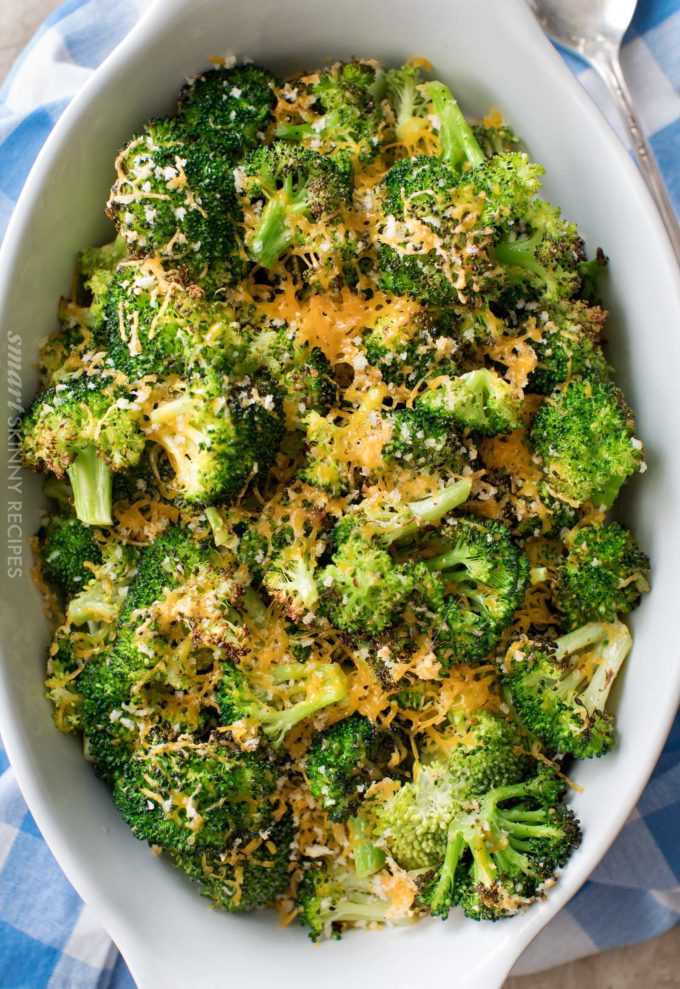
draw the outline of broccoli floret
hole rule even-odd
[[[455,473],[463,473],[470,467],[472,452],[469,444],[451,426],[442,416],[432,414],[417,401],[414,408],[399,408],[386,414],[386,419],[392,426],[392,434],[382,450],[383,466],[388,467],[395,465],[409,469],[429,472],[444,467]]]
[[[226,150],[207,142],[193,140],[176,120],[152,120],[147,124],[143,133],[132,140],[121,153],[118,160],[119,177],[113,186],[107,206],[107,213],[114,220],[131,257],[159,256],[165,263],[184,266],[194,280],[208,288],[236,282],[243,276],[244,266],[241,258],[237,228],[240,214],[231,160]]]
[[[46,580],[60,588],[70,597],[82,590],[92,576],[92,569],[85,564],[96,566],[102,562],[101,549],[93,534],[93,530],[76,518],[55,515],[51,517],[39,534],[42,572]]]
[[[366,718],[357,713],[339,722],[315,737],[308,751],[305,768],[310,790],[315,800],[326,810],[331,821],[338,822],[345,821],[355,813],[367,788],[374,782],[383,778],[391,767],[398,753],[397,740],[394,733],[380,730]]]
[[[431,313],[423,310],[412,320],[407,322],[389,317],[380,317],[365,333],[362,341],[365,355],[370,364],[378,368],[385,382],[412,389],[429,379],[444,374],[454,376],[458,372],[452,356],[456,346],[452,338],[438,333],[436,323]]]
[[[400,610],[417,587],[417,568],[396,564],[386,550],[376,543],[364,538],[357,532],[353,532],[341,542],[334,554],[332,562],[318,573],[318,584],[320,593],[319,610],[335,627],[348,631],[373,636],[392,624]]]
[[[413,215],[432,229],[436,229],[441,225],[447,209],[451,204],[452,192],[458,187],[458,177],[447,164],[435,158],[423,155],[404,158],[395,163],[386,174],[381,183],[381,209],[385,216],[390,216],[400,219]]]
[[[399,541],[407,542],[428,526],[436,525],[450,512],[465,502],[471,490],[471,482],[467,479],[462,479],[442,487],[430,496],[409,502],[403,502],[399,491],[375,494],[364,499],[347,512],[335,528],[334,537],[337,545],[341,545],[346,540],[353,538],[358,533],[365,539],[373,539],[381,546],[388,547]]]
[[[46,389],[55,385],[63,378],[67,378],[73,369],[74,359],[80,365],[81,357],[92,348],[99,347],[102,342],[99,333],[95,333],[90,323],[89,311],[72,302],[62,299],[59,306],[59,330],[40,341],[38,367],[41,387]]]
[[[487,157],[497,154],[519,150],[522,144],[521,140],[498,115],[492,115],[490,119],[486,119],[480,123],[472,125],[472,129],[477,142]]]
[[[114,241],[99,248],[87,248],[79,253],[76,271],[79,278],[79,285],[76,298],[61,299],[58,311],[60,330],[42,340],[40,348],[40,365],[41,377],[44,387],[50,387],[81,365],[80,360],[85,353],[103,350],[106,342],[102,327],[103,311],[110,281],[117,267],[125,258],[127,245],[119,235]]]
[[[521,472],[506,468],[486,467],[485,472],[485,481],[493,486],[496,498],[502,507],[500,518],[511,528],[514,536],[521,538],[540,536],[551,538],[557,537],[563,529],[569,529],[577,523],[581,514],[580,509],[555,497],[551,492],[548,482],[524,477]]]
[[[435,917],[447,918],[452,903],[458,903],[469,918],[495,920],[515,914],[542,896],[544,884],[554,878],[555,869],[563,865],[580,842],[581,834],[578,822],[570,810],[559,805],[560,788],[550,771],[543,771],[530,780],[490,790],[477,800],[461,802],[448,826],[443,863],[425,887],[421,899]]]
[[[582,758],[588,758],[603,755],[613,747],[616,735],[614,715],[604,709],[612,685],[631,647],[632,639],[625,625],[616,623],[590,623],[554,641],[520,639],[509,648],[505,663],[504,681],[510,692],[517,715],[533,733],[553,749]]]
[[[110,283],[104,310],[104,319],[108,354],[115,368],[125,373],[131,381],[151,372],[165,378],[174,372],[181,374],[198,367],[231,371],[240,366],[249,352],[249,337],[234,326],[235,314],[231,308],[219,302],[207,302],[203,293],[194,286],[187,290],[179,283],[159,273],[157,265],[143,261],[126,262],[117,270]]]
[[[436,554],[423,559],[425,567],[435,579],[433,585],[423,587],[423,615],[420,620],[429,626],[437,644],[438,658],[444,663],[471,663],[487,655],[511,620],[522,600],[528,581],[528,562],[513,541],[508,528],[501,522],[470,517],[451,519],[445,533],[435,533],[432,539],[423,541],[422,551],[438,550]]]
[[[418,64],[408,63],[398,69],[390,69],[385,76],[386,98],[393,112],[395,124],[395,133],[397,142],[410,150],[414,150],[418,147],[423,129],[423,121],[428,116],[428,101],[423,92],[421,84],[422,78],[421,69]]]
[[[271,903],[284,892],[290,881],[291,861],[291,847],[294,837],[293,821],[290,814],[285,814],[282,818],[255,835],[244,835],[235,839],[228,849],[193,850],[172,856],[176,865],[199,884],[200,891],[218,905],[233,913],[248,912]]]
[[[145,427],[148,437],[163,449],[174,471],[173,487],[177,498],[183,504],[201,506],[211,505],[220,499],[234,497],[259,473],[265,471],[273,461],[284,432],[283,414],[278,390],[267,376],[247,377],[235,382],[215,371],[206,372],[172,383],[169,390],[161,386],[162,397],[149,414]]]
[[[232,665],[224,665],[222,678],[216,692],[216,698],[219,705],[222,725],[228,726],[244,720],[251,722],[276,746],[281,745],[287,732],[302,720],[311,716],[328,705],[338,703],[344,699],[348,690],[346,678],[340,666],[334,663],[309,662],[305,663],[290,662],[273,667],[268,673],[269,685],[263,682],[263,677],[251,678],[242,670]]]
[[[448,762],[448,768],[457,788],[468,797],[482,795],[492,788],[520,782],[530,775],[534,763],[527,751],[530,745],[528,738],[518,724],[491,712],[482,709],[468,715],[450,713],[449,718],[456,733],[462,738],[451,750]]]
[[[94,654],[99,644],[94,637],[85,632],[79,632],[74,634],[62,625],[56,632],[49,649],[45,681],[46,695],[54,707],[53,718],[58,730],[65,733],[82,731],[82,705],[83,699],[79,689],[80,674],[89,658]]]
[[[271,532],[264,533],[256,521],[255,523],[246,527],[240,536],[237,551],[238,561],[246,566],[253,580],[261,581],[265,568],[272,557],[293,545],[295,537],[291,525],[282,524],[273,528]]]
[[[423,754],[417,775],[385,798],[379,797],[368,801],[361,813],[369,823],[369,833],[387,844],[390,853],[401,866],[408,869],[432,869],[440,866],[446,853],[448,827],[461,802],[482,796],[492,787],[518,783],[528,777],[532,768],[532,761],[523,750],[527,743],[523,729],[514,723],[481,709],[469,715],[453,711],[449,712],[449,720],[440,730],[448,755],[438,748],[433,754]]]
[[[470,182],[476,194],[484,195],[484,206],[480,220],[482,224],[492,226],[501,232],[514,223],[525,223],[527,213],[531,213],[534,207],[533,201],[541,186],[541,177],[544,173],[542,166],[530,161],[526,154],[517,151],[493,156],[485,161],[470,173],[464,173],[460,181],[464,184]]]
[[[284,610],[293,621],[300,621],[314,609],[319,599],[319,593],[316,576],[317,558],[316,553],[317,543],[310,544],[302,540],[296,540],[293,544],[273,553],[269,558],[263,569],[263,585],[268,593]],[[323,542],[318,546],[323,551]]]
[[[555,601],[562,615],[562,625],[566,632],[592,621],[614,621],[618,615],[625,615],[639,604],[641,596],[649,590],[649,559],[638,547],[630,531],[615,521],[607,526],[588,525],[572,530],[565,540],[567,554],[558,567],[556,577]]]
[[[370,877],[360,877],[348,868],[314,865],[305,873],[297,894],[298,917],[302,926],[308,928],[311,941],[317,941],[323,938],[339,938],[344,925],[363,926],[385,922],[389,919],[391,901],[379,892],[379,885]]]
[[[97,248],[87,248],[79,252],[77,267],[85,290],[89,293],[88,322],[91,327],[96,329],[100,324],[103,314],[103,309],[110,282],[118,266],[125,258],[127,249],[123,238],[119,235],[113,242]]]
[[[136,547],[120,542],[114,535],[110,536],[100,544],[99,562],[88,570],[87,577],[80,589],[69,601],[66,614],[70,623],[75,626],[88,625],[91,632],[106,630],[112,627],[118,616],[127,592],[130,581],[135,574],[140,552]]]
[[[611,369],[599,344],[599,337],[607,314],[598,306],[590,306],[579,300],[554,304],[538,311],[536,321],[542,333],[540,339],[531,343],[539,363],[529,376],[527,390],[535,393],[548,395],[564,382],[573,377],[580,377],[606,380],[610,377]]]
[[[283,405],[287,428],[291,430],[304,428],[305,417],[312,411],[324,417],[337,402],[337,385],[333,378],[332,368],[328,360],[320,349],[296,338],[296,331],[284,326],[275,330],[262,330],[254,336],[249,349],[249,357],[257,366],[266,368],[276,382],[283,395]]]
[[[208,71],[191,80],[180,92],[177,117],[179,123],[192,139],[215,144],[219,150],[237,160],[247,151],[258,144],[271,118],[271,112],[275,99],[273,87],[280,84],[278,78],[268,70],[253,64],[244,64],[227,68],[220,68]]]
[[[482,215],[485,198],[467,190],[460,192],[458,175],[446,162],[427,156],[413,156],[398,161],[388,172],[378,187],[378,204],[383,216],[378,235],[379,286],[391,293],[410,296],[435,307],[446,307],[452,304],[468,304],[471,294],[479,292],[493,266],[488,254],[489,234],[487,229],[469,220],[462,225],[458,218],[463,210],[472,220]]]
[[[584,258],[584,246],[575,225],[563,219],[559,209],[542,200],[536,200],[527,207],[521,219],[521,229],[515,229],[502,239],[496,242],[491,252],[501,271],[501,293],[506,304],[511,305],[521,301],[537,299],[550,303],[572,298],[578,294],[581,286],[580,264]]]
[[[209,696],[204,703],[176,703],[196,682],[198,674],[218,675],[215,647],[239,647],[243,620],[235,606],[243,592],[226,567],[231,559],[207,543],[197,544],[188,529],[174,525],[143,551],[118,617],[116,637],[111,650],[89,662],[82,674],[83,716],[87,749],[100,777],[113,778],[128,761],[131,753],[139,745],[139,734],[155,724],[178,734],[202,732],[215,709]]]
[[[554,492],[580,505],[589,500],[597,506],[611,507],[621,486],[628,477],[642,466],[642,444],[634,435],[634,418],[619,389],[609,382],[574,379],[563,387],[552,393],[534,416],[531,427],[531,438],[536,450],[543,458],[548,481]]]
[[[332,253],[337,243],[335,228],[341,219],[343,207],[349,203],[349,188],[346,178],[331,159],[317,152],[281,140],[271,145],[259,147],[249,154],[238,171],[238,189],[244,204],[245,242],[251,257],[266,269],[271,268],[284,252],[291,248],[317,259],[321,266],[332,260]]]
[[[352,478],[352,467],[339,453],[338,446],[342,444],[340,439],[342,427],[337,425],[330,416],[324,416],[312,410],[304,419],[306,437],[307,455],[305,464],[297,474],[300,479],[311,486],[321,488],[333,495],[344,495],[350,490]]]
[[[155,744],[146,751],[135,754],[116,778],[113,790],[114,802],[136,837],[162,849],[175,852],[204,849],[222,850],[239,833],[259,831],[271,824],[272,810],[270,799],[274,793],[277,775],[272,766],[254,755],[233,751],[219,742],[185,743]]]
[[[415,405],[433,415],[452,421],[456,426],[476,434],[489,436],[509,432],[520,425],[518,401],[511,387],[496,371],[480,368],[454,378],[437,379],[436,385],[418,398]]]
[[[416,778],[412,781],[406,782],[384,799],[379,798],[367,804],[364,812],[371,825],[371,833],[378,837],[384,835],[390,854],[401,867],[410,870],[436,868],[442,862],[446,847],[447,828],[455,809],[459,790],[445,760],[436,759],[421,765]]]
[[[77,518],[89,525],[111,525],[111,509],[112,472],[121,471],[138,462],[145,447],[145,438],[140,428],[140,413],[133,408],[124,390],[103,378],[85,376],[71,380],[39,394],[22,420],[20,448],[24,466],[36,470],[50,472],[61,478],[67,472],[72,486]]]
[[[298,90],[307,88],[312,100],[313,113],[308,120],[290,120],[279,123],[275,132],[276,137],[305,144],[337,158],[341,164],[343,160],[368,162],[376,155],[379,143],[379,128],[382,117],[380,102],[384,89],[384,72],[377,63],[355,59],[346,63],[337,63],[308,84],[304,79],[294,81],[288,85]]]

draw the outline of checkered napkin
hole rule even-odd
[[[130,989],[134,984],[119,954],[91,912],[84,906],[54,861],[23,802],[12,773],[0,747],[0,987],[12,989]],[[664,932],[680,921],[680,722],[678,718],[651,780],[617,842],[580,892],[537,938],[515,968],[515,974],[532,972],[601,950],[645,940]],[[33,160],[66,104],[139,17],[144,0],[69,0],[40,29],[12,70],[0,93],[0,236],[4,230]],[[641,0],[623,52],[624,70],[676,207],[680,211],[680,0]],[[565,55],[585,87],[619,130],[604,89],[593,71]]]

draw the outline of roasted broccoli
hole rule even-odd
[[[337,402],[338,392],[330,363],[320,348],[310,346],[304,341],[299,340],[295,330],[285,326],[269,329],[263,328],[253,335],[247,357],[255,367],[265,368],[272,377],[282,394],[286,426],[288,430],[303,429],[306,417],[311,411],[324,417]]]
[[[238,281],[244,271],[238,232],[241,214],[229,151],[218,142],[191,140],[178,119],[154,119],[120,153],[117,164],[118,177],[112,189],[107,206],[107,213],[114,221],[131,257],[145,257],[159,255],[166,264],[181,265],[188,270],[193,280],[210,288]]]
[[[642,444],[634,435],[634,418],[617,387],[608,382],[576,378],[551,394],[534,416],[531,427],[531,438],[537,452],[543,457],[547,479],[556,494],[579,504],[589,501],[596,506],[610,507],[616,498],[620,488],[627,478],[642,467]]]
[[[518,402],[509,384],[495,371],[483,367],[454,378],[437,379],[433,387],[418,399],[416,405],[432,415],[451,421],[459,428],[481,435],[492,435],[509,432],[519,425]]]
[[[184,374],[197,369],[235,371],[243,365],[249,352],[249,336],[238,327],[233,309],[219,302],[207,302],[203,293],[194,286],[189,290],[160,271],[157,264],[142,260],[127,262],[118,268],[110,281],[104,308],[104,322],[108,354],[114,367],[133,381],[149,374],[167,376],[173,373]]]
[[[308,718],[329,705],[341,702],[347,694],[347,682],[341,667],[337,664],[317,662],[298,663],[292,662],[273,667],[266,676],[251,676],[234,665],[225,664],[222,677],[216,693],[222,726],[229,726],[244,721],[251,724],[276,746],[280,746],[287,732],[302,720]]]
[[[512,231],[508,236],[493,245],[492,255],[502,271],[505,305],[538,298],[550,303],[575,297],[582,286],[580,265],[584,258],[584,247],[575,225],[563,219],[559,209],[542,200],[536,200],[526,208],[522,219],[522,229]]]
[[[428,116],[428,100],[422,88],[422,75],[420,66],[415,62],[410,62],[398,69],[391,69],[385,75],[385,95],[394,117],[394,129],[397,142],[411,151],[415,151],[423,140],[424,126]]]
[[[164,743],[160,742],[142,753],[135,754],[116,777],[113,789],[114,802],[136,837],[165,850],[179,853],[191,849],[220,851],[239,834],[264,830],[272,821],[272,797],[277,779],[276,769],[265,760],[250,754],[233,751],[218,742],[195,744]]]
[[[434,314],[424,309],[419,312],[414,319],[407,322],[380,316],[367,330],[362,340],[368,362],[379,369],[383,380],[388,383],[412,389],[431,378],[443,375],[456,376],[457,368],[453,358],[457,345],[452,336],[440,331]]]
[[[275,457],[284,429],[281,398],[273,382],[265,375],[235,381],[213,370],[202,374],[198,373],[181,381],[170,379],[168,388],[162,388],[144,426],[147,437],[162,449],[174,472],[172,487],[176,498],[184,504],[201,506],[210,505],[221,499],[236,496],[260,472],[265,471]]]
[[[237,173],[238,188],[244,207],[245,243],[252,258],[265,268],[271,268],[284,252],[294,247],[301,255],[312,255],[323,265],[330,261],[337,247],[336,228],[348,203],[349,189],[346,177],[331,159],[317,152],[280,140],[269,146],[259,147],[247,157]]]
[[[357,809],[365,792],[373,782],[381,779],[400,764],[399,738],[395,733],[379,729],[367,719],[355,713],[315,737],[308,752],[305,768],[310,790],[314,798],[327,812],[331,821],[346,821]]]
[[[465,502],[471,491],[471,482],[466,478],[442,486],[428,497],[404,503],[398,491],[383,493],[379,491],[357,503],[341,520],[335,530],[336,543],[340,545],[358,532],[362,537],[376,540],[378,544],[387,547],[400,541],[409,541],[426,527],[436,525],[448,514]]]
[[[48,519],[47,523],[39,534],[40,544],[40,559],[42,563],[42,572],[47,581],[62,589],[70,597],[82,590],[92,576],[92,568],[101,563],[102,559],[101,547],[94,537],[93,530],[78,519],[68,516],[54,515]]]
[[[228,850],[193,850],[172,856],[176,865],[198,883],[200,891],[217,905],[233,913],[247,912],[270,904],[285,891],[289,884],[292,865],[291,848],[295,833],[292,817],[288,813],[254,835],[246,834],[235,839]]]
[[[146,441],[140,426],[141,414],[132,397],[107,377],[83,376],[74,378],[38,395],[22,420],[21,433],[21,454],[24,465],[32,469],[53,473],[59,478],[67,473],[72,486],[76,515],[84,523],[90,525],[111,525],[112,472],[125,470],[139,461]]]
[[[529,729],[552,749],[583,758],[604,755],[615,743],[615,718],[605,708],[610,689],[631,647],[632,640],[627,627],[618,621],[611,623],[592,622],[554,641],[521,639],[511,645],[505,660],[504,681],[510,692],[516,712]]]
[[[433,915],[446,919],[452,904],[459,904],[469,918],[494,920],[513,915],[533,901],[542,898],[546,885],[554,879],[555,870],[563,865],[580,842],[580,827],[572,813],[558,803],[560,788],[550,772],[542,772],[528,781],[492,789],[475,801],[462,801],[448,825],[443,863],[426,885],[421,899]]]
[[[351,162],[368,162],[376,155],[379,142],[379,127],[382,116],[380,103],[385,86],[383,69],[376,62],[354,59],[349,62],[335,64],[328,70],[311,77],[303,77],[288,84],[288,91],[297,90],[299,106],[301,88],[307,95],[308,111],[297,120],[289,113],[290,120],[279,122],[275,130],[276,137],[312,148],[334,157],[342,164],[347,160]]]
[[[442,862],[446,853],[448,828],[461,803],[484,795],[490,788],[518,783],[531,774],[532,762],[522,747],[527,743],[522,730],[515,724],[489,712],[480,711],[468,716],[461,711],[450,711],[441,735],[444,744],[432,753],[423,752],[417,774],[384,797],[379,794],[367,800],[361,812],[368,823],[368,831],[380,845],[385,845],[391,855],[403,868],[417,870],[437,868]]]
[[[380,890],[380,883],[371,877],[362,878],[348,868],[314,865],[306,872],[300,885],[297,897],[298,915],[301,925],[309,929],[309,936],[314,941],[324,938],[339,938],[343,927],[347,925],[365,927],[388,920],[392,903]]]
[[[573,529],[565,539],[567,553],[557,568],[555,597],[565,631],[573,630],[591,621],[614,621],[618,615],[624,615],[636,607],[642,594],[648,591],[649,559],[637,546],[631,532],[618,523],[614,522],[607,526],[587,525]]]
[[[128,761],[142,738],[154,726],[188,735],[203,731],[214,717],[214,705],[199,692],[189,704],[187,692],[196,687],[196,677],[219,675],[215,649],[227,643],[237,648],[241,640],[243,620],[236,606],[243,592],[237,581],[229,575],[229,557],[225,552],[195,541],[189,529],[174,525],[143,551],[118,616],[115,639],[111,648],[89,662],[82,675],[83,719],[89,755],[101,777],[112,779]]]
[[[235,913],[275,905],[287,922],[296,914],[314,941],[345,930],[447,916],[454,905],[473,919],[497,920],[543,898],[581,834],[564,800],[563,759],[596,757],[612,748],[617,732],[608,693],[632,643],[622,619],[648,589],[650,565],[630,531],[605,517],[627,477],[645,469],[641,442],[607,359],[597,277],[607,264],[601,248],[587,261],[579,230],[540,194],[544,171],[497,112],[473,124],[423,57],[386,71],[374,60],[355,58],[281,81],[266,68],[225,57],[184,84],[173,115],[147,121],[119,152],[107,212],[116,229],[115,241],[79,252],[70,290],[57,309],[57,331],[40,344],[38,397],[9,420],[24,464],[45,474],[44,495],[52,500],[33,543],[36,581],[55,620],[44,683],[58,730],[80,734],[85,754],[135,834],[166,855],[213,903]]]
[[[430,627],[440,660],[446,664],[475,662],[487,655],[511,620],[523,597],[528,581],[528,562],[511,538],[509,530],[502,522],[467,517],[453,519],[447,529],[423,541],[419,550],[425,567],[435,580],[423,587],[422,606],[425,614],[419,619]]]
[[[251,63],[215,69],[199,74],[183,87],[179,97],[177,120],[190,139],[214,144],[220,154],[228,154],[236,162],[246,152],[258,144],[271,118],[271,110],[275,101],[274,88],[280,82],[272,72]]]
[[[566,301],[541,308],[534,318],[542,336],[531,344],[538,360],[537,367],[531,373],[528,380],[528,390],[535,393],[548,395],[564,382],[574,377],[580,377],[606,380],[610,377],[611,369],[601,348],[600,336],[607,315],[600,307],[588,305],[581,301]]]

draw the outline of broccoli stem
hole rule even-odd
[[[234,540],[234,536],[230,528],[223,519],[219,509],[212,507],[208,507],[205,511],[206,519],[210,526],[213,535],[213,539],[216,547],[221,547],[231,545]]]
[[[376,922],[384,921],[386,913],[390,905],[389,901],[376,899],[367,894],[364,901],[345,899],[339,901],[329,915],[328,920],[334,923],[345,923]]]
[[[586,648],[602,641],[607,637],[609,625],[599,622],[590,622],[556,640],[556,659],[561,660],[568,655]]]
[[[251,249],[254,257],[263,267],[268,268],[275,263],[283,252],[293,241],[294,230],[289,222],[290,216],[304,214],[307,206],[305,185],[295,190],[292,176],[288,175],[285,180],[283,187],[270,198],[263,210],[260,220],[253,237]]]
[[[580,700],[590,717],[597,710],[604,710],[611,687],[622,665],[632,646],[632,638],[626,626],[618,622],[608,627],[610,631],[608,639],[601,652],[599,664],[588,686],[580,696]]]
[[[481,580],[487,580],[490,575],[490,564],[486,561],[480,561],[479,557],[466,545],[462,544],[437,556],[423,561],[428,570],[445,574],[446,580],[462,582]],[[455,570],[461,566],[465,567],[465,571]]]
[[[547,287],[553,287],[555,281],[545,267],[536,260],[534,253],[542,238],[542,233],[539,229],[529,237],[513,240],[501,241],[492,248],[492,254],[496,261],[506,267],[518,267],[530,272],[542,279]]]
[[[252,252],[254,257],[263,267],[267,268],[273,265],[291,241],[291,234],[287,224],[287,211],[284,203],[279,200],[273,199],[268,202],[263,211],[260,222],[255,232],[252,243]]]
[[[430,900],[431,911],[436,917],[443,909],[445,910],[451,898],[451,893],[453,889],[457,867],[465,847],[465,841],[457,822],[452,822],[449,826],[447,840],[447,845],[445,855],[436,886]]]
[[[480,882],[485,886],[490,886],[494,882],[497,872],[497,867],[490,853],[484,836],[478,832],[474,832],[469,839],[468,843],[473,859],[473,869],[476,880]]]
[[[441,144],[440,159],[458,169],[467,162],[475,169],[485,160],[485,156],[475,137],[473,132],[450,89],[440,82],[431,82],[424,85],[426,92],[433,104],[435,112],[440,122],[439,136]]]
[[[94,445],[89,444],[83,448],[67,471],[73,492],[75,511],[79,520],[88,525],[112,525],[111,511],[112,503],[112,472],[102,459],[98,457]]]
[[[427,498],[409,503],[408,510],[412,520],[396,528],[392,531],[382,535],[382,542],[388,545],[397,540],[401,540],[416,534],[423,525],[437,523],[448,513],[466,501],[471,489],[471,481],[467,479],[462,479],[445,488],[441,491]]]
[[[384,851],[373,844],[368,837],[366,823],[360,818],[354,818],[350,823],[356,877],[361,878],[367,878],[379,871],[385,865],[386,855]]]
[[[294,124],[281,122],[277,124],[275,132],[275,137],[279,139],[295,141],[299,141],[304,138],[312,136],[315,132],[310,123]]]

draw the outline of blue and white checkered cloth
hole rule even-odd
[[[530,946],[514,971],[521,975],[602,950],[641,941],[666,932],[680,919],[680,725],[678,718],[651,780],[616,843],[579,893]],[[134,982],[109,938],[63,876],[26,809],[5,756],[0,747],[0,987],[12,989],[130,989]],[[144,0],[69,0],[41,28],[14,67],[0,92],[0,237],[37,152],[70,99],[139,17]],[[623,52],[623,67],[676,207],[680,212],[680,0],[641,0]],[[602,86],[592,70],[570,57],[569,64],[618,130],[618,124]]]

